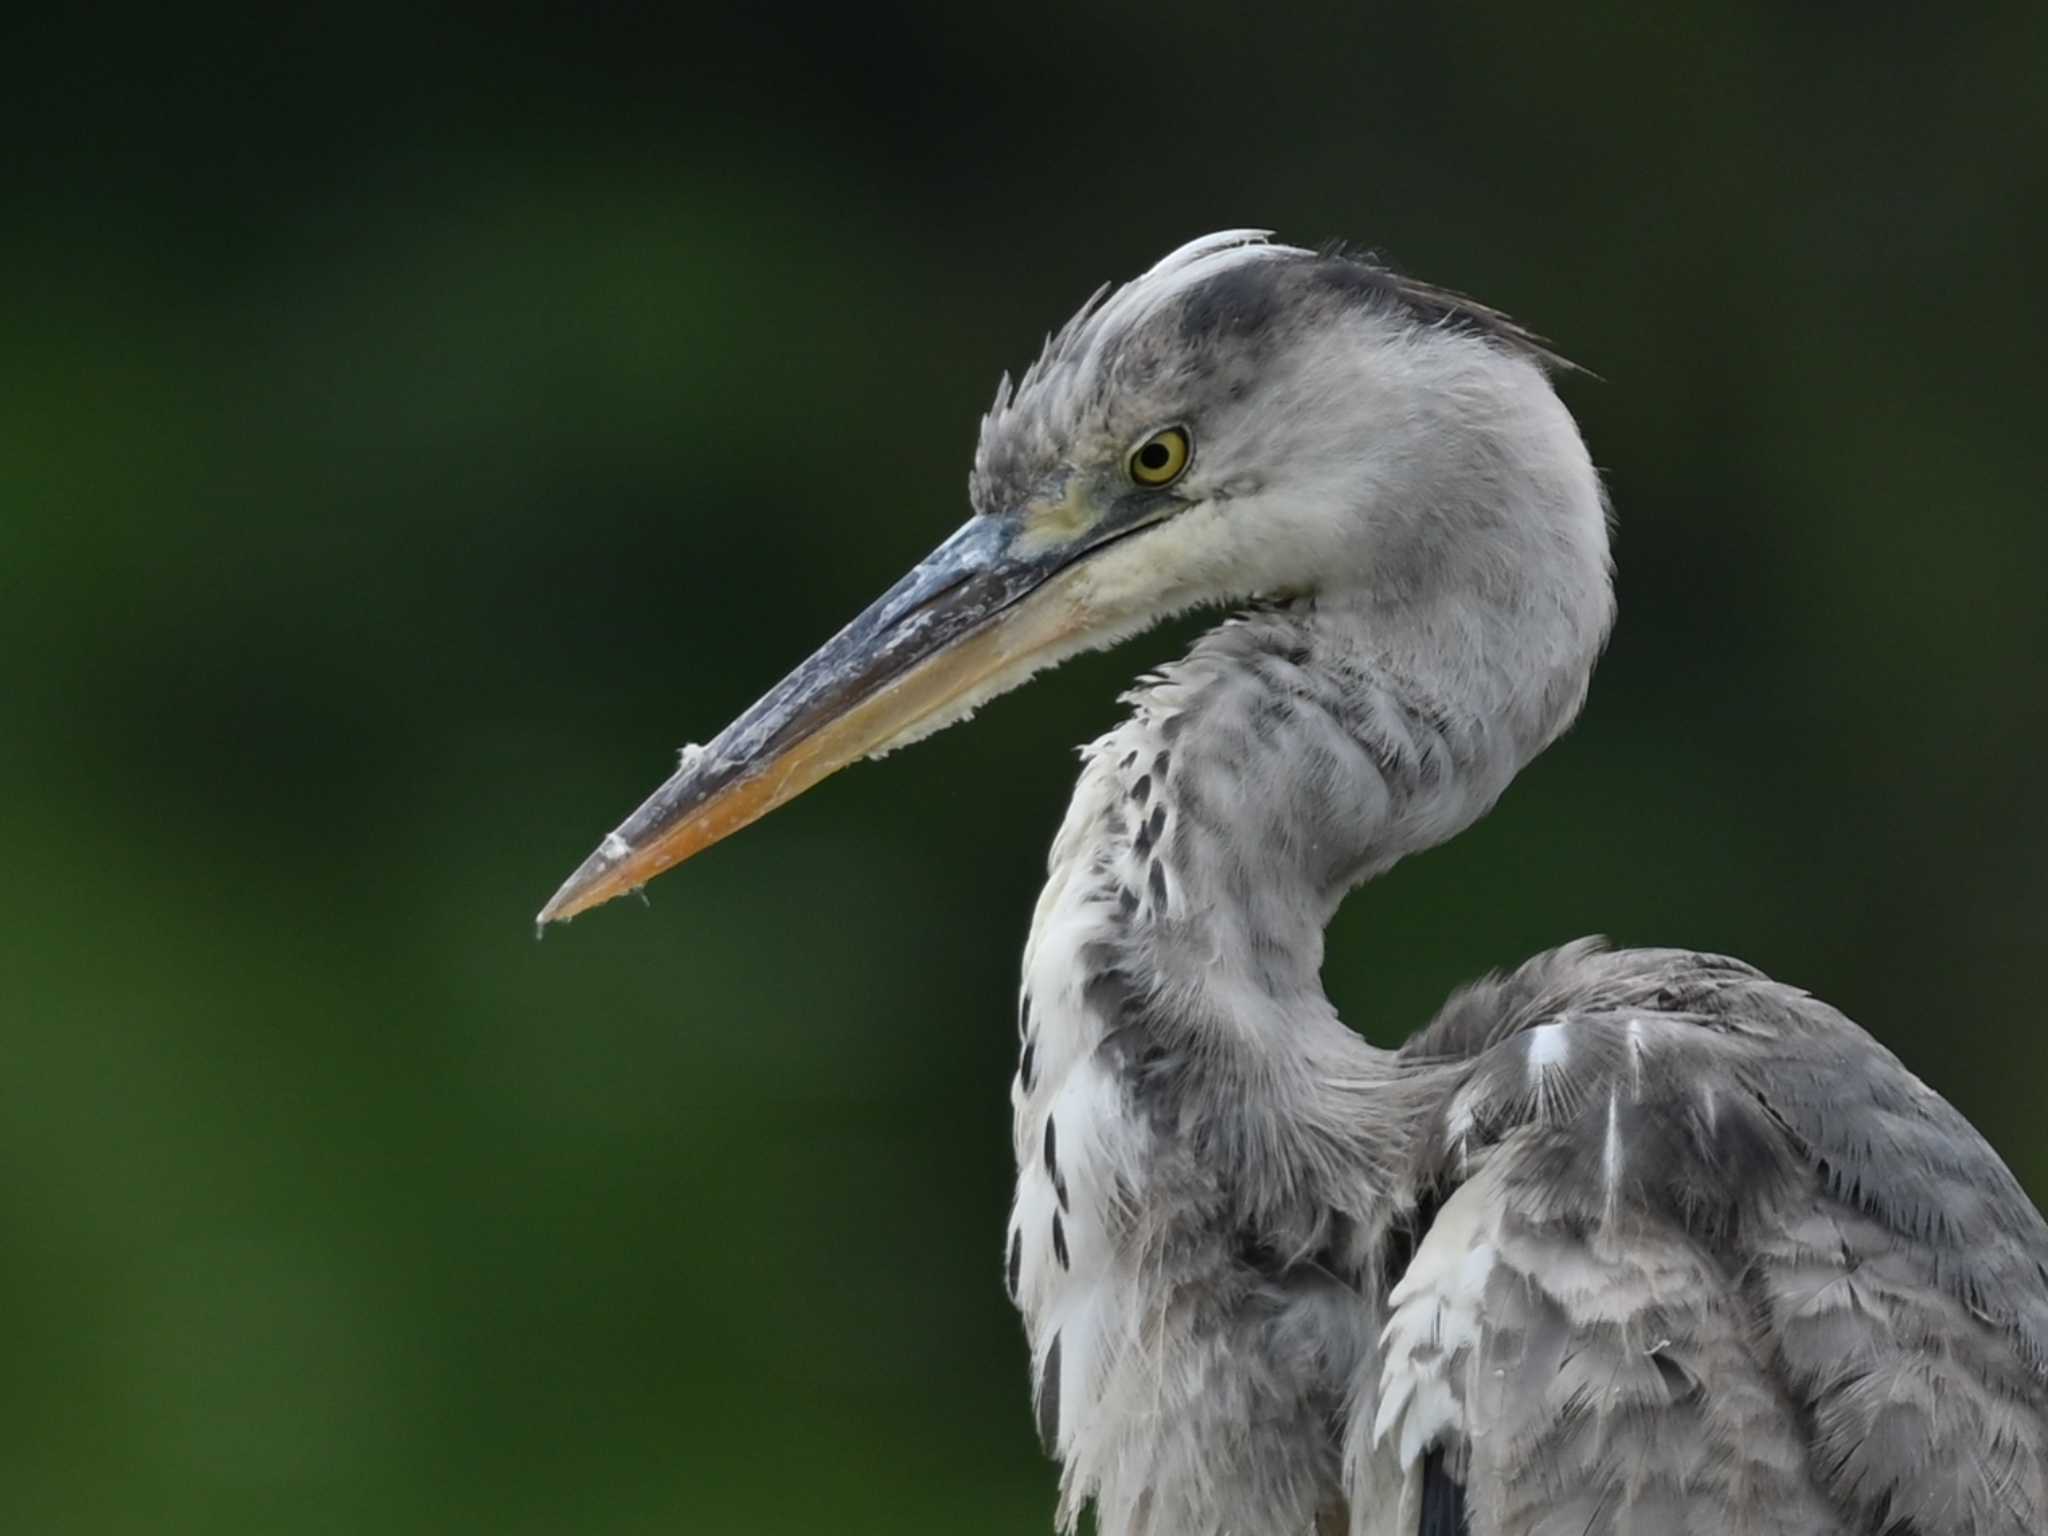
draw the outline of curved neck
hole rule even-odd
[[[1206,634],[1186,659],[1131,696],[1134,718],[1111,738],[1123,752],[1153,750],[1152,818],[1160,823],[1149,842],[1138,927],[1166,982],[1181,976],[1213,979],[1221,969],[1276,1001],[1318,995],[1323,932],[1346,892],[1407,856],[1445,841],[1486,813],[1523,764],[1555,735],[1579,700],[1573,694],[1563,713],[1477,654],[1443,662],[1452,651],[1442,636],[1424,635],[1408,644],[1365,603],[1321,600],[1251,613]]]
[[[1265,1191],[1248,1179],[1235,1194],[1269,1208],[1290,1198],[1296,1173],[1314,1159],[1384,1153],[1360,1141],[1376,1118],[1360,1115],[1347,1086],[1368,1094],[1391,1079],[1391,1065],[1337,1019],[1319,984],[1324,930],[1346,891],[1407,855],[1445,840],[1485,813],[1523,763],[1564,728],[1584,693],[1585,664],[1574,679],[1517,678],[1479,647],[1464,651],[1425,624],[1394,628],[1367,600],[1318,599],[1243,615],[1206,634],[1187,656],[1128,695],[1132,718],[1094,744],[1053,855],[1025,963],[1025,998],[1075,1020],[1082,1037],[1059,1042],[1056,1059],[1092,1052],[1124,1077],[1132,1100],[1158,1124],[1200,1140],[1232,1167],[1267,1171],[1279,1184]]]

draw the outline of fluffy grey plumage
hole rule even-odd
[[[1722,958],[1572,945],[1464,993],[1400,1053],[1377,1052],[1340,1024],[1317,984],[1325,923],[1353,885],[1470,824],[1575,714],[1611,617],[1604,505],[1582,443],[1545,377],[1549,354],[1498,316],[1356,262],[1225,235],[1196,243],[1076,317],[986,419],[971,489],[984,517],[1033,494],[1048,476],[1114,476],[1132,441],[1175,422],[1197,445],[1174,520],[1121,546],[1096,599],[1108,635],[1197,601],[1253,603],[1131,696],[1132,719],[1090,747],[1026,952],[1015,1126],[1019,1179],[1006,1268],[1033,1345],[1037,1418],[1064,1471],[1066,1520],[1090,1503],[1109,1536],[1295,1536],[1468,1528],[1477,1536],[1699,1531],[1983,1536],[2048,1530],[2048,1230],[1982,1138],[1883,1049],[1827,1007]]]
[[[1063,1521],[1092,1505],[1101,1536],[1747,1536],[2036,1536],[2048,1528],[2048,1228],[1983,1139],[1886,1051],[1826,1006],[1722,958],[1571,945],[1463,994],[1401,1052],[1376,1051],[1339,1021],[1319,985],[1325,925],[1353,886],[1470,825],[1576,716],[1613,615],[1605,503],[1585,446],[1549,381],[1557,359],[1495,312],[1339,254],[1295,250],[1242,231],[1200,239],[1078,314],[985,418],[971,482],[974,519],[674,774],[570,879],[541,915],[561,920],[642,882],[849,763],[933,732],[1049,664],[1201,603],[1242,608],[1128,697],[1130,719],[1088,748],[1026,948],[1014,1120],[1018,1181],[1003,1270],[1031,1340],[1034,1414],[1063,1471]]]

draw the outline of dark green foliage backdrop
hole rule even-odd
[[[475,28],[401,9],[237,27],[141,17],[5,23],[0,182],[0,622],[6,629],[0,1091],[0,1530],[50,1532],[868,1532],[1044,1529],[1052,1479],[1031,1442],[1020,1343],[999,1289],[1014,961],[1078,743],[1112,720],[1116,685],[1183,635],[1077,665],[916,752],[850,774],[626,906],[534,944],[528,915],[689,738],[705,736],[956,523],[978,410],[1082,295],[1203,229],[1242,223],[1357,241],[1516,312],[1603,376],[1568,384],[1620,510],[1623,619],[1585,721],[1473,834],[1355,899],[1333,940],[1329,982],[1351,1018],[1385,1041],[1420,1023],[1457,980],[1582,932],[1734,950],[1831,998],[1904,1053],[2048,1193],[2040,974],[2048,889],[2048,628],[2040,386],[2048,241],[2048,8],[1641,6],[1010,8],[928,3],[817,14],[537,13]]]

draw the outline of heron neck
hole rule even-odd
[[[1486,812],[1522,764],[1563,727],[1583,694],[1584,676],[1560,686],[1502,675],[1477,650],[1461,658],[1454,637],[1420,631],[1408,637],[1365,604],[1321,599],[1265,609],[1233,619],[1204,635],[1188,655],[1127,696],[1132,718],[1089,748],[1089,762],[1055,851],[1032,948],[1039,953],[1054,928],[1077,973],[1091,978],[1106,1033],[1197,1036],[1208,1061],[1231,1041],[1276,1060],[1305,1050],[1304,1034],[1326,1030],[1357,1047],[1358,1037],[1338,1024],[1319,984],[1325,929],[1346,892],[1409,855],[1447,839]]]
[[[1478,659],[1444,666],[1442,637],[1403,647],[1361,606],[1306,601],[1234,619],[1203,636],[1188,657],[1132,696],[1134,717],[1115,739],[1142,742],[1165,767],[1155,773],[1154,800],[1167,811],[1146,853],[1146,936],[1162,967],[1214,973],[1220,962],[1269,997],[1318,992],[1324,930],[1347,892],[1406,857],[1451,838],[1487,811],[1523,764],[1556,730],[1516,718],[1512,700],[1526,693]]]
[[[1290,1207],[1304,1169],[1367,1160],[1362,1190],[1394,1150],[1371,1137],[1399,1138],[1401,1118],[1360,1102],[1399,1087],[1394,1063],[1341,1023],[1319,984],[1325,928],[1346,891],[1407,855],[1449,838],[1489,808],[1523,761],[1563,727],[1585,685],[1517,687],[1477,659],[1427,672],[1405,659],[1446,656],[1444,636],[1420,636],[1404,650],[1369,609],[1323,601],[1257,611],[1208,632],[1187,656],[1129,695],[1132,718],[1094,744],[1052,859],[1025,961],[1023,1104],[1052,1089],[1067,1064],[1092,1058],[1114,1069],[1159,1132],[1201,1143],[1198,1164],[1251,1170],[1231,1194],[1258,1221]],[[1554,719],[1522,719],[1523,709],[1547,711]]]

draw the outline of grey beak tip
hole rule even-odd
[[[602,846],[581,863],[537,914],[535,920],[537,934],[543,932],[550,924],[571,922],[581,897],[600,881],[618,862],[607,846]],[[616,839],[607,838],[607,845]]]
[[[572,889],[577,883],[573,878],[553,895],[536,915],[534,919],[537,935],[553,924],[572,920],[564,914],[564,909],[575,894]]]
[[[544,937],[546,929],[552,924],[570,920],[560,915],[560,909],[564,904],[563,893],[558,892],[556,896],[552,897],[536,915],[534,919],[536,939]]]

